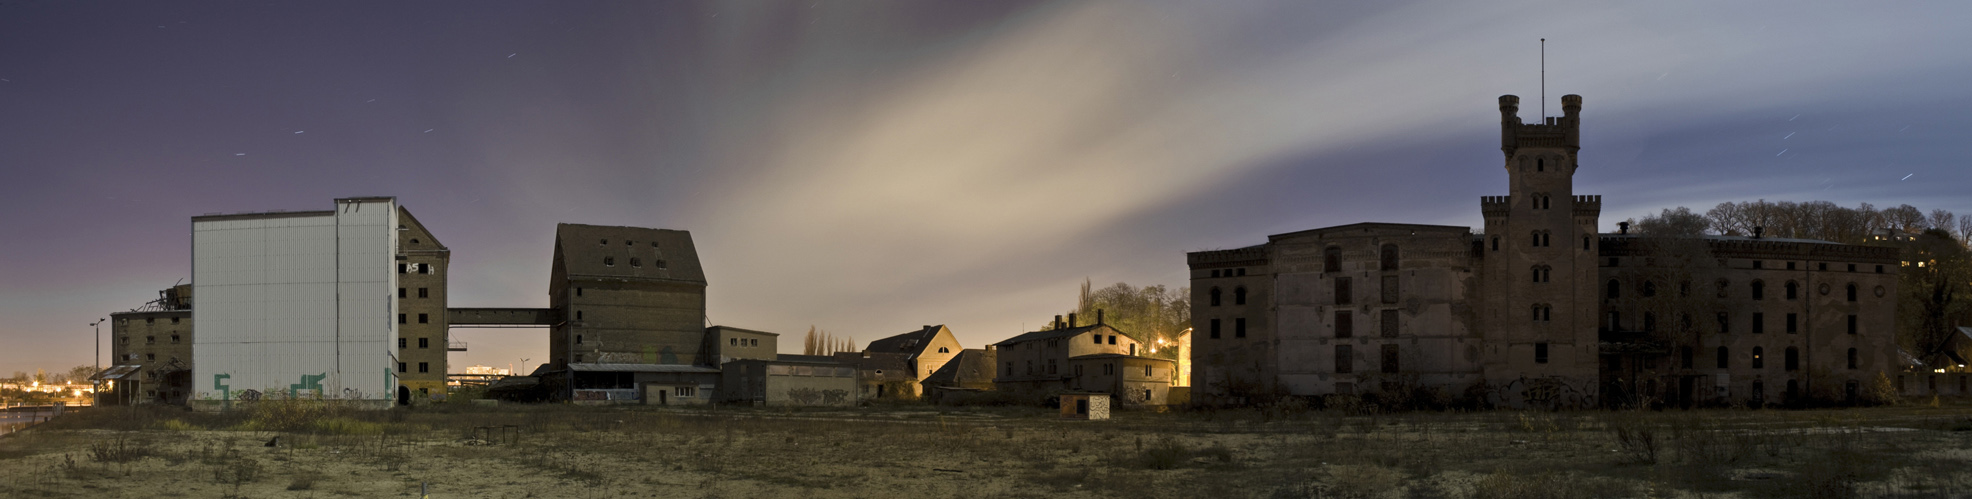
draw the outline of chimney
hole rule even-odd
[[[1055,317],[1053,325],[1053,329],[1061,329],[1063,322],[1061,315],[1057,314]]]
[[[1754,226],[1753,229],[1753,238],[1756,239],[1763,237],[1763,226]]]
[[[1104,309],[1097,309],[1097,315],[1095,324],[1100,325],[1104,324]]]
[[[1069,313],[1068,316],[1068,327],[1072,328],[1077,327],[1077,319],[1075,313]]]
[[[1619,234],[1627,234],[1630,224],[1629,222],[1620,222],[1617,224],[1619,227]]]

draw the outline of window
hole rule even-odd
[[[584,355],[579,353],[577,353],[574,358],[574,361],[579,363],[584,361]]]
[[[1012,376],[1014,373],[1014,362],[1006,362],[1005,376]]]
[[[583,320],[583,312],[579,310],[577,311],[576,312],[576,320],[579,321]]]
[[[1643,312],[1643,331],[1648,332],[1655,332],[1656,322],[1654,312]]]
[[[1584,236],[1582,239],[1582,250],[1586,251],[1591,249],[1591,238],[1588,236]]]
[[[1399,326],[1399,317],[1398,310],[1394,309],[1388,309],[1381,311],[1380,324],[1381,336],[1385,338],[1394,338],[1398,336]]]
[[[1785,349],[1784,366],[1785,370],[1790,371],[1798,370],[1798,362],[1799,352],[1797,347],[1788,347]]]
[[[154,324],[155,322],[155,318],[146,318],[146,324]]]
[[[407,367],[407,363],[403,362],[399,362],[397,365],[397,372],[402,373],[408,372]]]
[[[1750,283],[1751,297],[1754,300],[1763,300],[1764,296],[1764,281],[1756,280]]]
[[[180,318],[176,317],[172,317],[174,318],[171,318],[171,324],[179,324],[180,322]]]
[[[1221,319],[1210,319],[1210,338],[1215,339],[1221,338]],[[1097,335],[1096,339],[1098,345],[1101,341],[1101,335]]]
[[[419,274],[431,274],[431,268],[429,264],[419,263],[421,264],[417,264]]]
[[[1099,345],[1102,344],[1102,339],[1103,335],[1092,335],[1092,338],[1095,344]],[[1215,333],[1213,337],[1218,337]],[[1216,324],[1214,324],[1215,328],[1216,329]],[[1216,322],[1216,318],[1214,321]],[[1216,334],[1216,330],[1214,331]]]
[[[1763,261],[1759,260],[1753,260],[1752,263],[1752,269],[1763,269]]]
[[[411,245],[412,244],[417,244],[421,243],[419,239],[414,238],[410,240]]]
[[[418,289],[418,298],[429,298],[429,292],[428,288],[422,288],[422,287]]]
[[[1108,344],[1113,345],[1117,345],[1117,337],[1114,335],[1108,335]],[[1240,323],[1243,324],[1243,319],[1239,319]]]
[[[661,259],[654,260],[654,267],[659,270],[663,270],[667,268],[667,264],[665,260]]]
[[[1339,374],[1353,373],[1351,345],[1335,345],[1335,372]]]
[[[1753,334],[1764,334],[1764,314],[1760,312],[1755,312],[1752,317],[1752,326],[1751,330]]]
[[[1540,342],[1535,344],[1535,362],[1539,364],[1544,364],[1548,363],[1549,357],[1549,343],[1545,342]]]
[[[400,337],[398,343],[398,347],[401,349],[408,348],[408,339],[406,338]]]
[[[1682,369],[1692,369],[1694,366],[1694,351],[1692,347],[1688,346],[1682,346],[1680,349],[1680,364]]]
[[[575,289],[575,294],[578,298],[579,297],[583,296],[583,288],[579,287],[578,287],[576,288]]]
[[[424,313],[420,313],[418,316],[418,323],[423,324],[428,323],[428,314]]]
[[[1351,303],[1351,283],[1349,277],[1337,277],[1334,284],[1335,304],[1340,305],[1347,305]]]
[[[1334,318],[1335,338],[1351,338],[1353,334],[1353,320],[1351,311],[1336,311]]]
[[[1214,278],[1216,278],[1220,277],[1220,271],[1215,269],[1211,271],[1210,276]]]
[[[1724,312],[1720,312],[1717,314],[1718,326],[1718,332],[1721,334],[1729,333],[1730,329],[1729,326],[1730,322],[1728,313]]]
[[[174,334],[170,338],[171,344],[180,344],[180,335]],[[1853,315],[1852,318],[1852,324],[1853,322]]]
[[[429,348],[429,338],[422,338],[418,338],[418,348],[423,349]]]
[[[630,267],[641,267],[641,262],[639,258],[633,257],[629,261]]]
[[[1884,273],[1884,265],[1875,265],[1875,273],[1881,274]],[[1962,393],[1965,390],[1961,390]],[[1960,379],[1963,381],[1963,378]]]
[[[603,245],[607,245],[609,240],[605,239],[600,239],[600,240],[599,244]]]
[[[1846,288],[1847,301],[1852,302],[1857,301],[1858,291],[1857,285],[1853,283],[1849,283]]]
[[[1620,261],[1619,257],[1610,257],[1606,266],[1615,267],[1619,266]]]
[[[578,344],[583,344],[583,336],[581,335],[576,335],[575,338],[575,343]]]
[[[1324,272],[1341,272],[1341,248],[1337,246],[1331,246],[1324,249]]]
[[[1393,374],[1398,373],[1400,368],[1399,363],[1399,345],[1393,344],[1385,344],[1381,346],[1382,368],[1382,373]]]
[[[1244,318],[1235,318],[1234,334],[1235,338],[1246,338],[1246,322]],[[1111,336],[1111,341],[1113,345],[1115,336]]]
[[[146,356],[146,360],[149,361],[155,361],[155,354],[153,353],[147,353]]]
[[[1717,297],[1722,299],[1727,298],[1729,294],[1728,291],[1730,284],[1729,280],[1723,279],[1717,280]]]
[[[1855,348],[1849,348],[1847,351],[1847,369],[1858,369],[1858,350]]]
[[[1656,291],[1656,287],[1653,281],[1645,281],[1639,290],[1642,297],[1654,297]]]
[[[403,298],[407,298],[407,289],[400,287],[397,291],[397,297],[401,299]]]
[[[145,344],[155,344],[156,342],[155,336],[146,336],[146,340]]]
[[[1220,288],[1215,287],[1210,289],[1209,294],[1209,300],[1210,306],[1217,306],[1221,305],[1221,300],[1222,292]]]
[[[418,362],[418,372],[423,373],[429,372],[429,362]]]
[[[1387,275],[1381,276],[1380,294],[1382,303],[1387,304],[1394,304],[1399,302],[1400,294],[1400,277],[1394,273]]]
[[[1785,300],[1797,300],[1799,284],[1794,281],[1788,281],[1784,286]]]
[[[1717,348],[1717,357],[1716,361],[1718,369],[1728,369],[1730,364],[1729,359],[1729,347],[1721,346]]]
[[[1764,369],[1763,347],[1756,347],[1753,348],[1752,355],[1752,368],[1757,369]]]
[[[1152,366],[1146,364],[1143,368],[1143,376],[1148,377],[1152,376]]]
[[[1790,261],[1786,262],[1786,266],[1787,270],[1796,270],[1796,262]]]
[[[1620,283],[1616,280],[1613,279],[1608,281],[1606,286],[1607,296],[1608,299],[1616,299],[1620,298]]]
[[[1386,271],[1393,271],[1399,269],[1399,250],[1396,244],[1385,244],[1381,246],[1380,253],[1381,270]]]
[[[407,264],[401,263],[398,266],[398,273],[403,274],[407,274]]]
[[[1540,172],[1544,171],[1544,158],[1537,158],[1537,172]]]
[[[1620,312],[1616,311],[1610,311],[1608,314],[1608,323],[1607,328],[1611,331],[1621,331],[1620,320]]]
[[[1551,267],[1546,265],[1540,265],[1533,268],[1533,282],[1538,283],[1545,283],[1551,281]]]
[[[1532,311],[1532,317],[1533,321],[1542,323],[1551,321],[1551,315],[1552,309],[1551,305],[1543,304],[1538,304],[1533,306]]]
[[[729,346],[738,346],[740,341],[736,338],[732,338],[730,339],[729,340]]]
[[[610,267],[614,266],[614,257],[604,257],[604,265]]]
[[[1827,271],[1827,263],[1823,262],[1817,264],[1818,266],[1817,270],[1822,271]]]
[[[949,353],[949,348],[947,347],[940,347],[938,350],[939,353]]]
[[[1847,264],[1847,271],[1850,272],[1856,272],[1856,264]]]
[[[1491,236],[1491,251],[1499,251],[1499,236]]]
[[[1858,316],[1854,314],[1847,315],[1847,334],[1853,335],[1858,334]]]
[[[1797,334],[1797,313],[1787,313],[1785,321],[1785,329],[1787,334]]]
[[[407,314],[398,314],[397,319],[398,324],[407,324]]]
[[[1234,293],[1234,301],[1236,305],[1242,305],[1246,304],[1247,290],[1243,286],[1235,288]]]
[[[1692,318],[1689,313],[1679,313],[1679,332],[1690,332],[1695,331]]]

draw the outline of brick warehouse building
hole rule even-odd
[[[1710,236],[1680,239],[1597,233],[1601,197],[1573,193],[1579,146],[1581,97],[1563,96],[1563,115],[1527,125],[1517,117],[1518,97],[1501,96],[1502,144],[1510,193],[1481,198],[1484,233],[1453,226],[1365,223],[1273,235],[1262,245],[1187,254],[1192,282],[1194,398],[1203,403],[1238,404],[1287,395],[1369,394],[1526,407],[1577,407],[1644,403],[1760,405],[1818,399],[1853,400],[1862,386],[1898,368],[1894,334],[1897,250],[1808,240]]]

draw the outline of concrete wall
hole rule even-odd
[[[392,353],[396,350],[395,294],[397,282],[395,270],[397,211],[392,198],[339,199],[333,212],[198,217],[193,219],[194,347],[194,399],[214,402],[234,398],[236,392],[248,398],[274,393],[315,394],[335,399],[385,400],[393,397],[397,381]]]
[[[180,402],[189,394],[189,382],[178,386],[167,385],[161,375],[165,373],[190,369],[192,360],[192,323],[190,310],[112,313],[110,317],[112,333],[106,341],[110,341],[111,359],[105,367],[120,365],[140,365],[139,371],[126,379],[138,381],[132,386],[118,386],[117,390],[136,390],[127,394],[118,394],[135,403]]]

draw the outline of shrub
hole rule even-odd
[[[1658,462],[1658,456],[1661,444],[1656,425],[1646,421],[1634,414],[1618,413],[1605,418],[1605,425],[1623,455],[1635,462],[1646,464],[1654,464]]]
[[[1188,461],[1192,453],[1180,443],[1168,438],[1163,438],[1147,447],[1141,449],[1135,460],[1137,465],[1144,468],[1158,470],[1165,470],[1174,469]]]

